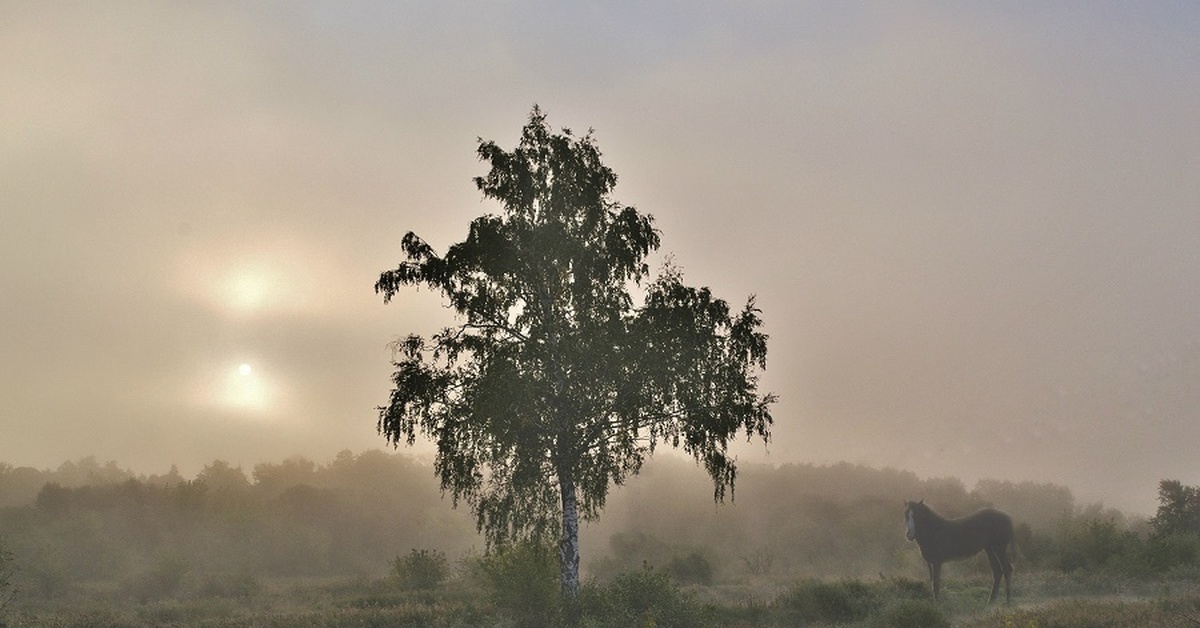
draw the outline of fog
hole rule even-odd
[[[0,529],[4,530],[4,548],[20,568],[14,578],[27,604],[67,597],[82,605],[81,592],[114,591],[118,598],[144,602],[181,597],[247,597],[268,581],[322,578],[378,580],[389,574],[396,559],[418,549],[444,553],[458,573],[485,552],[469,511],[441,498],[431,465],[409,454],[344,451],[322,462],[299,457],[241,467],[216,459],[191,478],[172,467],[159,473],[135,473],[116,462],[87,457],[46,470],[0,464]],[[1002,507],[1015,518],[1023,566],[1030,569],[1062,569],[1071,533],[1092,522],[1114,522],[1123,529],[1145,532],[1146,521],[1094,504],[1079,503],[1068,488],[1059,485],[985,480],[971,487],[952,477],[923,479],[910,472],[853,465],[744,465],[733,498],[714,503],[712,484],[693,462],[663,455],[626,486],[614,489],[603,517],[584,526],[581,535],[585,578],[602,582],[646,566],[667,571],[683,585],[750,584],[777,591],[804,577],[920,579],[926,570],[914,543],[905,541],[902,495],[925,499],[947,516],[960,516],[986,506]],[[951,567],[952,573],[985,572],[982,559]],[[250,592],[226,588],[252,585]]]
[[[555,127],[592,128],[608,164],[620,175],[615,198],[653,216],[686,279],[736,303],[755,293],[772,340],[764,389],[780,394],[771,444],[738,450],[745,467],[848,463],[912,474],[895,491],[943,477],[1066,486],[1082,501],[1149,514],[1160,478],[1199,484],[1200,386],[1200,127],[1195,122],[1200,93],[1200,8],[1188,3],[956,6],[927,3],[692,3],[685,12],[664,3],[571,4],[219,3],[0,3],[0,348],[0,461],[44,471],[91,454],[148,474],[174,465],[189,479],[217,459],[248,471],[262,461],[379,447],[374,408],[387,399],[391,339],[447,324],[449,313],[426,293],[406,294],[386,307],[370,288],[380,272],[398,262],[401,234],[412,229],[440,250],[463,237],[470,219],[493,210],[472,187],[477,137],[511,146],[535,101]],[[761,489],[747,470],[745,499]]]

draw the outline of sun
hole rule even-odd
[[[225,406],[251,412],[261,412],[266,410],[271,406],[272,396],[270,387],[267,382],[249,362],[242,362],[230,370],[224,381],[221,399]]]

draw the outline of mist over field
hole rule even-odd
[[[171,470],[158,474],[136,474],[113,462],[102,464],[89,457],[47,471],[0,465],[0,524],[6,544],[24,563],[22,578],[47,578],[39,587],[67,586],[96,579],[124,581],[167,556],[177,557],[193,575],[247,572],[262,577],[383,575],[393,560],[413,549],[437,550],[456,558],[485,550],[469,511],[442,498],[430,465],[404,453],[344,452],[322,463],[298,457],[241,468],[216,460],[192,478]],[[711,482],[693,462],[662,456],[626,486],[615,488],[601,519],[584,527],[585,573],[604,579],[648,563],[665,569],[695,554],[710,566],[707,583],[753,575],[792,579],[808,576],[839,577],[885,575],[919,577],[923,568],[914,546],[903,538],[903,497],[923,498],[951,517],[986,506],[1008,509],[1028,538],[1055,538],[1061,527],[1080,515],[1142,526],[1144,521],[1100,506],[1077,503],[1067,487],[986,479],[969,488],[956,478],[921,478],[910,472],[842,464],[829,466],[745,464],[741,469],[735,499],[714,503]]]
[[[601,518],[582,527],[583,612],[596,625],[619,627],[654,616],[662,626],[930,625],[998,626],[1024,622],[1119,616],[1139,625],[1168,626],[1200,606],[1193,584],[1200,562],[1200,489],[1163,483],[1158,513],[1152,519],[1077,500],[1067,486],[986,478],[970,486],[953,477],[923,478],[909,471],[848,464],[741,464],[735,499],[714,503],[712,483],[693,461],[662,454],[626,485],[614,488]],[[322,461],[294,457],[242,467],[216,460],[191,477],[172,467],[160,473],[135,473],[119,464],[88,457],[43,470],[0,463],[0,616],[28,626],[95,625],[364,625],[556,625],[560,621],[556,549],[522,545],[487,550],[469,511],[441,496],[430,462],[408,453],[346,450]],[[916,544],[904,539],[904,498],[922,499],[950,518],[988,507],[1001,508],[1016,521],[1014,605],[989,612],[983,603],[991,576],[983,556],[945,565],[944,600],[936,607],[929,600],[928,572]],[[1174,590],[1172,601],[1129,605]]]

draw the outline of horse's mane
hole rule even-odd
[[[939,516],[931,507],[925,504],[923,500],[914,502],[910,501],[906,502],[907,508],[913,511],[920,512],[923,514],[929,514]]]

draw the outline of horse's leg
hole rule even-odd
[[[1013,569],[1008,553],[1008,547],[1002,547],[998,553],[1003,571],[1006,597],[1006,603],[1011,602],[1010,591],[1010,581]]]
[[[938,601],[940,590],[940,581],[942,565],[939,561],[939,563],[930,563],[930,568],[934,602]]]
[[[986,547],[985,551],[991,567],[993,575],[993,583],[988,602],[988,604],[992,604],[995,600],[997,596],[1001,575],[1004,571],[996,548],[992,547]]]
[[[926,562],[924,567],[929,567],[929,590],[934,592],[934,602],[937,602],[937,585],[934,584],[934,563]]]

